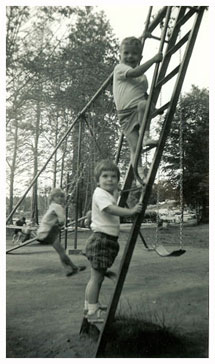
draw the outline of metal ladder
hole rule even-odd
[[[147,178],[147,182],[142,191],[140,199],[143,205],[142,211],[135,219],[130,231],[120,264],[118,275],[113,294],[109,304],[107,314],[98,339],[95,357],[103,357],[106,343],[106,337],[110,326],[113,321],[123,286],[132,256],[148,202],[157,171],[159,166],[164,148],[181,90],[189,62],[198,33],[205,7],[177,7],[178,11],[170,38],[166,41],[166,34],[171,15],[172,7],[163,7],[155,19],[149,24],[146,35],[156,39],[151,33],[164,19],[164,25],[160,41],[159,51],[163,51],[164,43],[167,43],[162,63],[156,64],[151,87],[148,101],[142,125],[139,131],[139,138],[136,151],[136,156],[133,170],[131,166],[129,167],[123,188],[126,192],[131,186],[134,176],[141,182],[137,172],[137,163],[141,152],[143,139],[146,128],[146,123],[149,119],[149,113],[151,102],[157,102],[162,86],[175,76],[177,75],[172,94],[169,101],[160,108],[166,111],[157,147],[155,149],[153,160]],[[185,43],[186,45],[182,61],[171,72],[167,73],[168,66],[172,57]],[[178,35],[183,25],[191,18],[194,19],[191,28],[178,42]],[[125,206],[127,198],[129,192],[122,193],[119,203],[120,206]]]

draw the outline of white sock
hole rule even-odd
[[[88,302],[88,314],[92,314],[95,313],[98,308],[98,303],[93,304],[89,304]]]

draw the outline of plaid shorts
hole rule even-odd
[[[87,242],[85,253],[86,256],[90,262],[92,267],[95,269],[106,269],[112,266],[113,263],[119,251],[119,248],[118,237],[112,236],[105,233],[99,232],[94,232],[90,237]]]

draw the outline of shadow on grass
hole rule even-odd
[[[107,343],[104,357],[116,357],[139,358],[143,357],[154,358],[170,357],[170,358],[183,356],[185,345],[184,339],[174,334],[166,328],[163,328],[156,324],[149,322],[139,321],[135,319],[125,319],[121,318],[116,320],[111,327],[107,339]]]
[[[178,334],[172,330],[154,323],[127,317],[119,316],[114,322],[109,329],[108,334],[106,337],[106,344],[105,351],[102,356],[104,358],[203,358],[207,358],[207,338],[196,335],[191,337]],[[85,336],[84,344],[86,352],[91,353],[89,357],[93,357],[92,350],[95,352],[99,335],[99,331],[93,326],[88,333],[92,341],[88,352],[86,345],[88,345]]]

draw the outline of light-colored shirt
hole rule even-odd
[[[104,211],[105,208],[111,205],[116,205],[117,203],[115,197],[108,192],[103,189],[99,187],[97,187],[94,192],[93,194],[92,205],[92,220],[91,227],[92,231],[97,232],[101,232],[114,236],[119,236],[120,220],[119,216],[116,216],[111,214]]]
[[[52,202],[49,206],[48,210],[47,211],[43,217],[40,223],[39,227],[37,231],[37,235],[39,234],[41,237],[41,239],[44,233],[44,236],[50,231],[53,226],[58,225],[63,225],[65,221],[65,214],[64,209],[61,205],[54,202]]]
[[[148,88],[148,82],[146,77],[144,74],[138,77],[126,77],[128,70],[132,69],[132,67],[123,63],[119,63],[119,64],[115,66],[114,70],[113,81],[113,95],[117,110],[123,110],[129,108],[135,107],[143,98]]]

